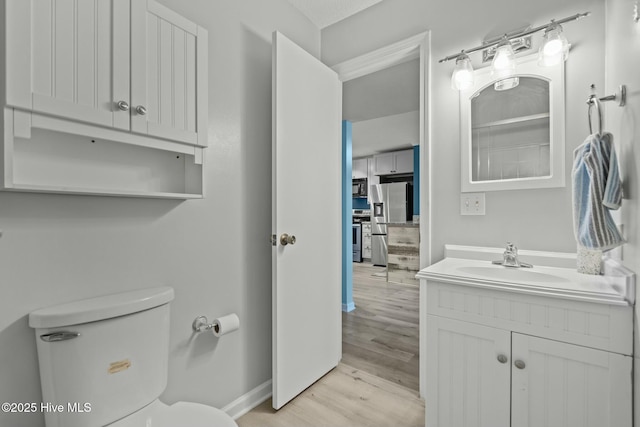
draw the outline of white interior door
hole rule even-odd
[[[341,110],[342,85],[335,72],[281,34],[276,31],[273,36],[273,81],[272,228],[275,239],[272,261],[273,313],[273,407],[277,410],[337,365],[341,357]],[[280,238],[284,233],[295,237],[295,243],[283,245]]]

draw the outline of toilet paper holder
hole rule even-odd
[[[220,326],[214,323],[209,323],[209,322],[206,316],[199,316],[194,319],[192,324],[192,328],[194,332],[201,332],[208,331],[213,329],[217,332],[220,332],[216,329]]]

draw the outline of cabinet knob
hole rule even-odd
[[[508,359],[506,355],[501,354],[497,356],[497,360],[501,363],[503,364],[507,363]]]
[[[119,101],[118,101],[116,105],[117,105],[118,109],[122,111],[128,111],[129,109],[129,104],[125,101],[121,101],[123,100]]]
[[[521,360],[516,360],[514,363],[515,367],[519,369],[524,369],[526,367],[525,362],[524,362]]]
[[[141,105],[140,105],[135,108],[135,109],[137,113],[138,114],[143,116],[146,115],[147,111],[145,107]]]
[[[282,246],[286,246],[286,245],[290,244],[292,245],[296,243],[296,237],[293,235],[289,235],[285,233],[280,236],[280,242]]]

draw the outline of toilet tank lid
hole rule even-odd
[[[174,299],[174,292],[172,287],[158,287],[154,288],[141,289],[71,302],[37,310],[29,314],[29,325],[33,328],[49,328],[75,325],[102,320],[134,313],[152,308],[168,303]]]

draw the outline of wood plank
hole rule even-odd
[[[271,400],[266,401],[236,421],[240,427],[321,426],[390,426],[394,425],[424,427],[424,404],[415,392],[391,382],[342,363],[284,407],[277,411],[271,409]]]
[[[377,267],[367,263],[353,263],[353,296],[356,306],[354,311],[342,314],[343,328],[342,361],[339,366],[278,411],[273,410],[270,399],[236,421],[241,427],[266,426],[316,426],[320,425],[345,426],[424,426],[424,402],[418,397],[419,381],[419,287],[385,282],[385,267]]]

